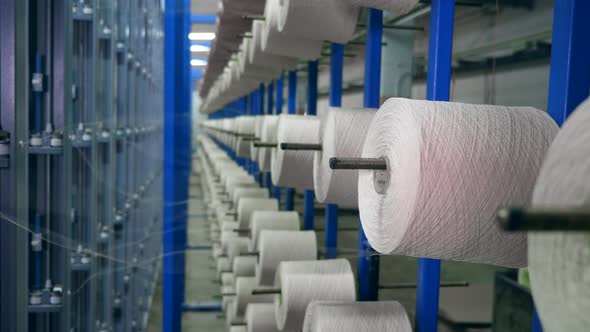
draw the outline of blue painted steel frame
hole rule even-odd
[[[308,83],[307,106],[307,116],[317,116],[318,81],[318,61],[310,61],[308,65]],[[315,195],[313,190],[304,190],[304,229],[309,230],[314,230],[314,207]]]
[[[215,24],[216,22],[217,17],[214,15],[199,15],[195,14],[190,16],[191,24]]]
[[[190,168],[190,144],[191,126],[190,121],[186,121],[185,117],[190,117],[190,57],[189,44],[187,36],[190,24],[190,1],[167,0],[165,4],[165,11],[164,108],[164,202],[163,211],[164,215],[163,236],[163,311],[162,331],[167,332],[179,332],[181,328],[181,322],[182,304],[184,299],[185,263],[184,251],[186,247],[186,218],[178,218],[187,215],[187,205],[176,203],[188,201],[188,179]]]
[[[268,94],[267,92],[268,97],[267,112],[268,116],[273,114],[274,102],[273,95],[274,97],[274,84],[270,83],[267,88],[268,90]],[[265,181],[271,195],[273,194],[273,192],[272,177],[270,172],[267,172]],[[279,194],[279,202],[280,200],[280,192]]]
[[[288,114],[296,114],[297,94],[296,96],[297,88],[297,71],[290,71],[288,75]],[[285,188],[285,210],[290,211],[294,210],[294,202],[295,190],[292,188]]]
[[[370,9],[369,12],[366,43],[365,71],[364,92],[364,106],[367,108],[378,108],[380,104],[381,61],[382,51],[382,44],[383,12],[375,9]],[[359,227],[358,273],[359,289],[359,301],[374,301],[378,300],[379,283],[379,256],[371,254],[372,249],[367,240],[366,236],[362,227]]]
[[[283,101],[284,79],[284,74],[282,73],[276,83],[276,114],[278,115],[282,114],[283,106]],[[278,202],[279,206],[281,205],[281,199],[282,191],[281,187],[276,186],[274,190],[275,191],[274,195]]]
[[[561,126],[569,116],[588,96],[590,88],[590,46],[587,42],[587,37],[590,30],[590,22],[586,16],[590,11],[590,2],[586,0],[562,0],[554,2],[554,20],[553,25],[552,48],[548,102],[548,114]],[[544,331],[536,309],[533,316],[532,332],[539,332]]]
[[[329,102],[331,107],[342,107],[342,94],[343,72],[343,56],[344,46],[340,44],[332,44],[331,47],[330,83],[330,89]],[[325,229],[325,243],[326,249],[325,258],[330,260],[337,257],[338,222],[338,206],[334,204],[327,204],[325,210],[326,214]]]
[[[431,9],[429,51],[428,61],[427,100],[449,101],[450,88],[454,16],[455,8],[454,0],[433,0]],[[416,318],[416,332],[432,332],[437,331],[440,276],[440,260],[420,258],[418,264]]]

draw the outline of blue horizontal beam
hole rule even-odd
[[[194,14],[192,15],[191,16],[191,23],[194,24],[215,24],[216,22],[216,16],[214,15],[204,15]]]
[[[182,307],[182,311],[187,312],[220,312],[224,309],[222,309],[222,305],[217,303],[212,303],[214,304],[183,304]]]

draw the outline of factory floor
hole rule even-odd
[[[440,293],[439,332],[492,331],[484,328],[474,329],[467,328],[460,323],[490,323],[492,319],[493,288],[494,276],[498,268],[485,265],[450,262],[442,262],[441,282],[450,282],[465,281],[469,283],[469,287],[442,288]],[[214,263],[211,259],[209,251],[187,251],[186,256],[186,303],[210,303],[219,301],[219,285],[215,280]],[[417,259],[397,256],[381,256],[380,281],[382,285],[401,283],[415,283],[417,268]],[[183,331],[199,332],[204,331],[210,332],[225,331],[225,321],[220,313],[201,313],[185,312],[183,316]],[[206,206],[197,198],[192,198],[189,205],[189,215],[188,240],[190,244],[202,244],[208,242],[207,224],[203,214]],[[413,323],[415,311],[415,289],[397,289],[393,290],[380,290],[380,300],[396,300],[403,304]],[[343,251],[342,257],[348,258],[354,271],[356,271],[356,255],[347,252],[357,248],[357,231],[341,231],[338,238],[339,250]],[[148,332],[161,331],[161,288],[159,283],[153,302],[147,329]],[[352,211],[340,211],[339,228],[353,228],[358,225],[357,215]],[[323,208],[317,204],[315,219],[315,228],[322,228],[325,217]],[[190,193],[191,197],[201,197],[198,178],[194,177],[191,181]],[[303,203],[302,196],[296,195],[295,208],[303,215]],[[318,247],[323,249],[324,241],[324,232],[318,232]],[[442,321],[459,323],[454,325]]]

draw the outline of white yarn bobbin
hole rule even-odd
[[[260,141],[266,143],[272,143],[276,144],[277,140],[276,136],[279,116],[274,115],[270,116],[265,116],[261,131]],[[259,153],[258,158],[259,167],[262,172],[271,172],[271,164],[272,154],[273,148],[265,147],[258,149]]]
[[[235,295],[222,295],[222,308],[225,312],[232,306],[231,302],[235,301]],[[221,286],[221,293],[224,294],[233,294],[235,293],[235,289],[233,283],[232,284],[232,285]]]
[[[303,327],[303,332],[355,332],[359,331],[388,332],[392,331],[399,332],[412,332],[411,324],[407,313],[404,307],[398,301],[364,302],[342,302],[314,301],[309,304],[306,311]]]
[[[417,4],[420,0],[345,0],[352,4],[363,7],[380,9],[381,10],[394,12],[398,15],[402,15],[407,13],[413,9]]]
[[[254,211],[279,211],[278,202],[276,199],[252,198],[241,198],[238,204],[237,210],[238,216],[238,220],[240,227],[245,229],[250,227],[251,216]]]
[[[219,257],[217,261],[216,266],[217,278],[221,278],[221,274],[230,270],[231,269],[231,265],[228,257]]]
[[[278,17],[280,10],[280,0],[267,0],[265,11],[265,26],[262,32],[262,50],[272,54],[296,58],[302,60],[314,60],[320,58],[323,42],[320,40],[314,40],[292,36],[281,33],[278,29]]]
[[[269,198],[269,192],[267,188],[244,187],[234,189],[233,199],[232,200],[234,205],[237,206],[241,198]]]
[[[254,211],[251,216],[251,231],[250,236],[251,240],[250,249],[252,251],[256,251],[259,249],[258,245],[260,233],[264,230],[275,230],[296,231],[300,230],[300,219],[298,213],[294,211]]]
[[[236,183],[235,185],[229,186],[228,190],[227,191],[228,197],[232,198],[235,192],[238,188],[259,188],[259,184],[256,182],[243,182],[241,183]]]
[[[291,69],[296,67],[298,63],[297,59],[292,57],[273,54],[263,51],[262,47],[263,37],[263,31],[265,28],[265,22],[261,21],[254,21],[252,27],[252,43],[248,55],[248,62],[255,65],[263,65],[278,69]]]
[[[227,248],[227,255],[229,259],[230,265],[234,266],[233,265],[234,259],[244,253],[248,252],[249,245],[250,241],[248,237],[238,237],[229,241]]]
[[[590,232],[528,232],[529,243],[528,250],[529,265],[532,293],[543,327],[544,331],[586,331],[590,325],[590,317],[588,313],[590,309]],[[551,145],[544,162],[536,184],[531,205],[536,208],[557,208],[586,209],[590,208],[590,182],[588,178],[590,171],[590,134],[588,130],[590,123],[590,99],[586,99],[567,120]]]
[[[250,332],[279,332],[279,331],[276,325],[276,320],[275,309],[274,304],[270,303],[252,303],[248,305],[246,311],[246,316],[247,331]]]
[[[255,136],[255,140],[250,142],[250,159],[255,161],[258,159],[259,149],[259,148],[252,143],[260,141],[261,134],[265,116],[261,115],[262,116],[256,116]]]
[[[255,277],[256,271],[257,257],[253,256],[236,256],[233,261],[233,273],[234,277]]]
[[[245,320],[243,316],[238,316],[236,312],[236,306],[237,296],[235,296],[233,300],[230,300],[227,304],[225,311],[226,321],[226,326],[229,330],[230,329],[232,324],[244,324]]]
[[[359,171],[359,209],[363,228],[372,247],[381,253],[483,263],[512,267],[526,267],[526,235],[503,233],[496,224],[496,214],[499,207],[526,204],[530,199],[537,174],[546,151],[557,131],[557,126],[546,113],[529,107],[511,107],[423,101],[394,98],[387,101],[375,116],[365,142],[363,158],[386,158],[388,166],[386,171]]]
[[[222,287],[225,286],[232,286],[235,282],[234,276],[233,273],[227,272],[223,272],[221,275],[221,281]]]
[[[326,0],[320,1],[298,0],[282,0],[280,3],[280,9],[278,17],[278,30],[288,36],[294,36],[317,40],[326,40],[335,43],[346,44],[351,40],[355,32],[359,14],[359,7],[342,0]]]
[[[262,230],[259,236],[259,244],[258,248],[259,252],[258,263],[256,266],[256,278],[258,286],[273,286],[275,278],[275,273],[280,263],[288,261],[311,261],[317,259],[317,243],[315,231],[290,231]]]
[[[314,151],[302,151],[284,150],[277,148],[272,150],[272,157],[271,170],[273,184],[283,187],[295,188],[301,190],[313,189],[313,165]],[[280,115],[277,130],[277,142],[280,147],[280,143],[295,143],[318,144],[320,139],[319,135],[320,123],[318,117],[314,116],[288,115]]]
[[[354,302],[356,297],[354,277],[348,259],[336,259],[334,260],[284,262],[280,263],[275,278],[275,287],[281,289],[281,295],[275,295],[275,309],[278,328],[283,331],[301,331],[307,306],[311,302],[316,300]]]
[[[240,325],[236,325],[238,326],[231,326],[229,331],[232,332],[248,332],[248,330],[246,326]]]
[[[253,295],[252,292],[257,289],[256,278],[252,277],[237,277],[235,286],[236,290],[236,300],[234,303],[234,310],[237,317],[243,318],[245,314],[247,305],[253,303],[272,303],[274,295]]]
[[[348,157],[357,158],[361,157],[366,136],[373,118],[376,113],[377,109],[351,109],[331,108],[321,121],[322,145],[322,151],[315,152],[314,161],[314,187],[317,200],[323,203],[336,204],[344,208],[358,208],[358,170],[342,170],[334,171],[329,166],[329,160],[333,157]]]

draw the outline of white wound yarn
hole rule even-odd
[[[238,222],[234,221],[225,221],[225,220],[221,222],[221,231],[232,231],[238,228]]]
[[[255,256],[236,256],[233,261],[233,273],[234,277],[253,277],[256,275],[256,271],[257,257]]]
[[[235,295],[227,295],[223,296],[222,294],[222,309],[226,312],[234,305],[230,304],[235,300]],[[235,293],[235,289],[232,282],[232,285],[222,286],[221,289],[221,293],[224,294],[231,294]]]
[[[356,297],[354,277],[348,259],[336,259],[334,260],[284,262],[280,263],[275,278],[275,287],[281,289],[281,296],[276,295],[274,300],[277,323],[277,327],[283,331],[301,331],[307,306],[311,302],[316,300],[354,302]]]
[[[280,263],[284,261],[309,261],[317,259],[317,243],[315,231],[290,231],[262,230],[259,237],[259,243],[258,248],[259,252],[258,263],[256,266],[256,278],[258,286],[267,286],[271,287],[274,283],[275,277],[275,273]]]
[[[234,192],[232,201],[235,206],[238,205],[240,199],[243,198],[268,198],[269,196],[269,192],[267,188],[245,187],[241,187],[243,188],[237,188]]]
[[[254,198],[241,198],[237,206],[238,220],[240,228],[250,228],[251,215],[255,211],[279,211],[278,202],[276,199]]]
[[[320,40],[314,40],[287,35],[278,31],[278,16],[280,12],[280,0],[267,0],[265,10],[265,25],[262,34],[262,50],[271,54],[279,55],[283,56],[296,58],[302,60],[314,60],[320,58],[323,42]]]
[[[278,17],[278,30],[286,35],[317,40],[325,40],[336,43],[345,44],[351,40],[355,32],[359,14],[359,7],[342,0],[282,0],[280,3],[280,9]]]
[[[276,114],[271,116],[266,116],[262,125],[260,141],[266,143],[276,143],[277,141],[276,137],[279,118]],[[259,148],[258,161],[260,170],[263,172],[267,172],[271,171],[272,148]]]
[[[360,331],[383,332],[412,332],[411,324],[407,313],[404,307],[398,301],[364,302],[343,302],[313,301],[307,308],[303,328],[303,332],[355,332]]]
[[[245,183],[247,182],[241,182],[243,183],[236,184],[228,188],[227,193],[228,197],[233,197],[234,194],[237,189],[242,188],[259,188],[259,184],[256,182],[251,182]]]
[[[252,251],[258,251],[259,247],[258,245],[260,233],[264,230],[275,230],[296,231],[300,230],[300,221],[299,214],[294,211],[254,211],[251,216],[251,231],[250,236],[251,240],[250,249]]]
[[[280,332],[277,328],[276,323],[275,309],[273,303],[252,303],[248,305],[246,311],[246,316],[247,332]]]
[[[302,151],[284,150],[277,148],[272,150],[271,172],[273,184],[278,186],[294,188],[300,190],[314,189],[313,176],[313,167],[314,151]],[[280,146],[281,143],[301,143],[318,144],[320,139],[319,135],[320,125],[319,117],[313,116],[290,115],[280,115],[277,130],[277,142]]]
[[[379,9],[387,11],[391,11],[399,15],[405,14],[412,10],[417,4],[420,0],[345,0],[352,4],[359,6]]]
[[[249,63],[254,65],[265,66],[278,69],[291,69],[297,67],[298,60],[295,58],[287,56],[282,56],[273,54],[263,51],[262,47],[263,33],[265,26],[265,21],[254,21],[252,28],[252,42],[249,49],[248,58]]]
[[[254,277],[237,277],[235,286],[236,290],[236,301],[234,302],[235,312],[237,317],[244,317],[246,310],[247,305],[250,303],[272,303],[274,295],[267,294],[261,295],[253,295],[252,291],[260,288],[256,286],[256,281]]]
[[[226,308],[225,312],[226,318],[226,326],[229,330],[230,329],[232,324],[244,324],[245,320],[243,316],[238,316],[236,312],[236,308],[237,296],[235,296],[232,300],[228,302]]]
[[[523,205],[530,201],[532,190],[543,158],[558,129],[552,119],[544,112],[528,107],[511,107],[423,101],[394,98],[387,101],[376,114],[368,133],[362,155],[366,158],[388,158],[388,171],[359,171],[359,208],[363,228],[372,247],[381,253],[483,263],[512,267],[526,267],[526,236],[522,234],[509,234],[500,230],[495,221],[498,209],[504,206]],[[389,181],[379,176],[390,174]]]
[[[229,241],[227,248],[227,255],[230,263],[233,267],[234,259],[244,253],[248,252],[249,245],[250,241],[248,237],[238,237]]]
[[[241,325],[237,325],[235,326],[231,326],[229,331],[232,332],[247,332],[248,330],[246,326]]]
[[[545,331],[586,331],[590,325],[590,300],[590,232],[529,232],[529,244],[528,251],[530,276],[533,297]],[[541,169],[533,195],[532,206],[540,208],[590,208],[590,183],[587,178],[590,173],[590,133],[588,129],[590,124],[590,100],[585,100],[567,120],[551,146]]]
[[[358,208],[358,170],[341,170],[335,171],[329,168],[329,160],[333,157],[361,157],[366,135],[368,131],[373,118],[376,113],[377,109],[353,109],[331,108],[324,116],[321,121],[322,151],[315,152],[314,161],[314,187],[317,200],[323,203],[336,204],[344,208]]]
[[[257,161],[258,157],[258,147],[255,147],[253,143],[260,140],[263,125],[265,116],[256,116],[256,120],[255,133],[256,141],[251,141],[250,144],[250,159],[254,161]]]
[[[227,272],[229,272],[231,268],[231,265],[228,257],[219,257],[217,260],[216,266],[217,278],[221,278],[222,273]]]
[[[233,273],[225,272],[221,274],[221,281],[222,287],[225,286],[232,286],[235,282],[234,275]]]

